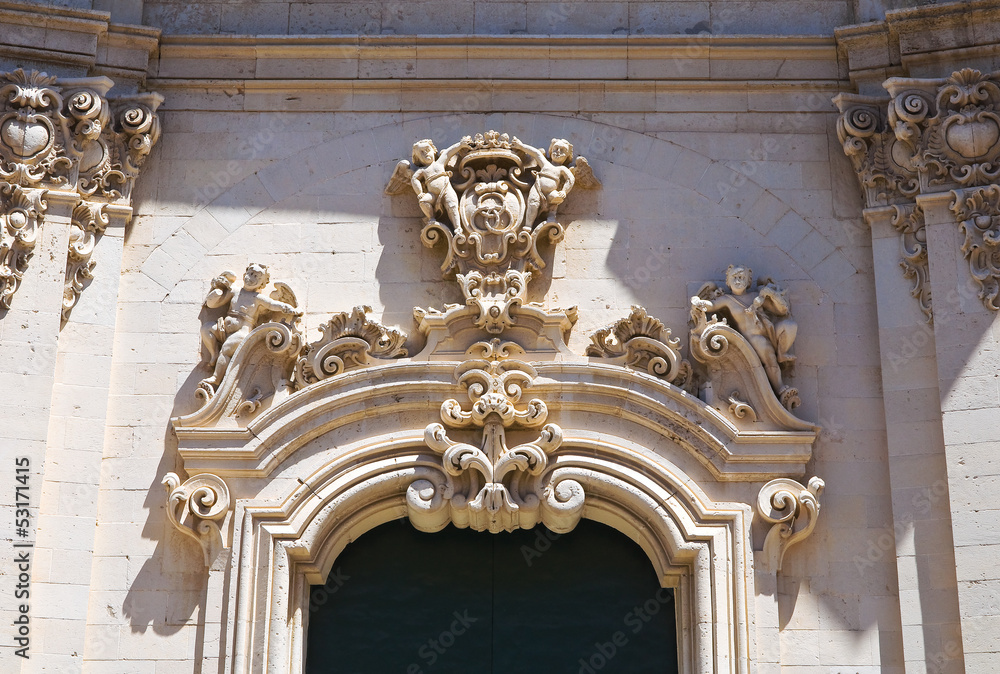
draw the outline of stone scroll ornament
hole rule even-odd
[[[692,381],[692,369],[690,363],[681,357],[680,339],[671,337],[671,328],[666,328],[660,320],[648,315],[645,307],[633,306],[630,315],[595,332],[591,337],[591,343],[585,352],[589,356],[620,360],[628,367],[636,368],[663,379],[681,388],[687,387]]]
[[[205,566],[209,567],[218,554],[226,545],[220,523],[228,514],[231,500],[229,491],[225,482],[215,475],[206,473],[194,476],[182,483],[178,475],[170,471],[162,481],[168,492],[166,512],[169,520],[177,530],[198,542],[203,551]]]
[[[437,484],[423,478],[409,485],[406,497],[409,518],[418,529],[436,531],[449,521],[459,527],[495,533],[530,528],[540,521],[553,531],[562,532],[572,530],[581,517],[584,500],[583,485],[572,479],[554,481],[548,471],[550,456],[562,443],[562,430],[554,423],[545,423],[549,411],[543,401],[533,398],[522,409],[517,405],[525,388],[529,387],[537,373],[528,363],[506,357],[517,346],[496,340],[475,345],[483,357],[463,362],[455,371],[460,384],[467,388],[471,407],[468,411],[455,399],[446,400],[441,407],[442,423],[432,423],[425,428],[425,444],[440,457],[443,479]],[[505,430],[512,428],[538,429],[542,429],[534,441],[508,447]],[[482,428],[480,445],[452,440],[446,427],[455,429]]]
[[[772,525],[765,538],[763,549],[766,570],[777,572],[781,570],[784,556],[788,549],[808,537],[813,531],[816,525],[820,509],[819,497],[825,486],[824,481],[816,476],[809,480],[807,488],[792,479],[782,478],[773,480],[764,485],[759,492],[756,507],[758,514],[767,522]]]
[[[572,145],[564,139],[553,139],[547,152],[500,133],[491,131],[466,137],[439,152],[431,139],[420,140],[413,145],[412,162],[400,160],[385,190],[389,194],[400,194],[412,188],[425,219],[420,239],[428,248],[443,242],[446,250],[441,269],[446,277],[454,272],[468,305],[478,307],[477,326],[492,334],[501,334],[516,321],[511,311],[525,302],[528,284],[534,274],[546,266],[539,251],[540,242],[558,243],[566,231],[558,219],[558,209],[574,188],[595,188],[600,185],[584,157],[574,157]]]
[[[163,98],[154,92],[109,100],[105,95],[114,83],[106,77],[64,80],[36,71],[17,70],[0,74],[0,191],[3,207],[3,225],[0,232],[0,307],[9,308],[32,255],[36,234],[46,210],[46,193],[57,191],[75,196],[90,215],[74,211],[65,282],[64,323],[95,267],[90,255],[107,221],[99,213],[106,204],[129,207],[134,184],[146,159],[161,134],[156,110]]]
[[[890,100],[842,94],[834,100],[842,113],[838,121],[838,135],[856,171],[868,208],[898,206],[894,224],[901,235],[903,272],[917,284],[913,294],[921,302],[921,310],[930,317],[930,293],[927,288],[922,218],[915,208],[916,196],[955,191],[953,209],[966,239],[961,250],[969,262],[972,277],[981,287],[980,297],[987,309],[998,310],[996,288],[1000,280],[1000,261],[994,229],[986,220],[1000,216],[1000,204],[989,196],[1000,178],[1000,73],[986,74],[974,69],[962,69],[943,79],[891,78],[884,83]]]
[[[753,274],[751,268],[741,265],[729,265],[726,274],[728,293],[715,282],[705,283],[696,296],[691,298],[692,332],[692,351],[704,361],[721,355],[727,347],[726,328],[734,331],[748,343],[759,360],[775,395],[785,409],[792,410],[800,404],[798,391],[783,381],[783,371],[790,369],[796,359],[790,352],[797,333],[797,325],[791,317],[791,311],[786,292],[768,279],[758,281],[756,290],[753,289]]]

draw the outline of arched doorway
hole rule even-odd
[[[313,587],[310,595],[306,674],[351,674],[393,672],[412,674],[480,674],[484,673],[557,674],[640,672],[672,674],[678,671],[676,616],[673,589],[661,588],[647,556],[632,540],[608,526],[584,520],[569,534],[557,535],[540,526],[531,530],[492,535],[449,527],[432,535],[419,532],[403,519],[373,529],[341,552],[325,585]]]

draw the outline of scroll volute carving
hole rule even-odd
[[[783,478],[773,480],[764,485],[759,492],[756,507],[758,515],[771,526],[765,538],[763,549],[766,570],[776,573],[781,570],[785,554],[789,548],[811,535],[817,523],[820,509],[819,497],[825,486],[824,481],[816,476],[808,481],[808,486],[804,486],[794,480]]]
[[[972,278],[979,287],[979,296],[986,308],[995,311],[999,309],[998,297],[1000,293],[1000,188],[996,184],[984,187],[953,193],[952,209],[959,221],[959,225],[964,237],[961,250],[968,262]]]
[[[588,356],[600,357],[620,361],[625,365],[661,378],[681,388],[688,387],[692,382],[692,371],[690,363],[682,358],[680,350],[680,339],[671,337],[671,329],[665,327],[661,321],[648,315],[644,307],[633,306],[630,315],[594,333],[586,352]]]
[[[169,521],[177,530],[198,542],[202,549],[205,566],[210,567],[221,551],[226,546],[225,521],[230,509],[231,499],[227,484],[216,475],[206,473],[194,476],[183,482],[176,473],[171,472],[166,474],[162,481],[168,492],[166,510]]]

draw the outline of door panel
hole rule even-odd
[[[435,535],[418,532],[402,519],[369,532],[342,552],[326,585],[313,587],[308,633],[307,674],[478,674],[496,672],[528,674],[673,673],[677,671],[675,615],[672,590],[660,589],[647,557],[631,540],[610,528],[585,520],[571,533],[559,537],[540,526],[533,530],[494,535],[449,527]]]

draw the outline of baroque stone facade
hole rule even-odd
[[[988,672],[999,667],[995,559],[1000,523],[995,497],[1000,249],[1000,3],[688,2],[267,3],[130,1],[68,8],[25,2],[0,7],[8,35],[0,38],[0,375],[10,395],[0,435],[14,501],[3,505],[8,566],[0,566],[3,671],[306,673],[312,586],[326,582],[343,550],[374,528],[400,518],[431,536],[449,526],[499,538],[522,528],[570,535],[584,518],[615,528],[638,544],[676,609],[678,672]]]

